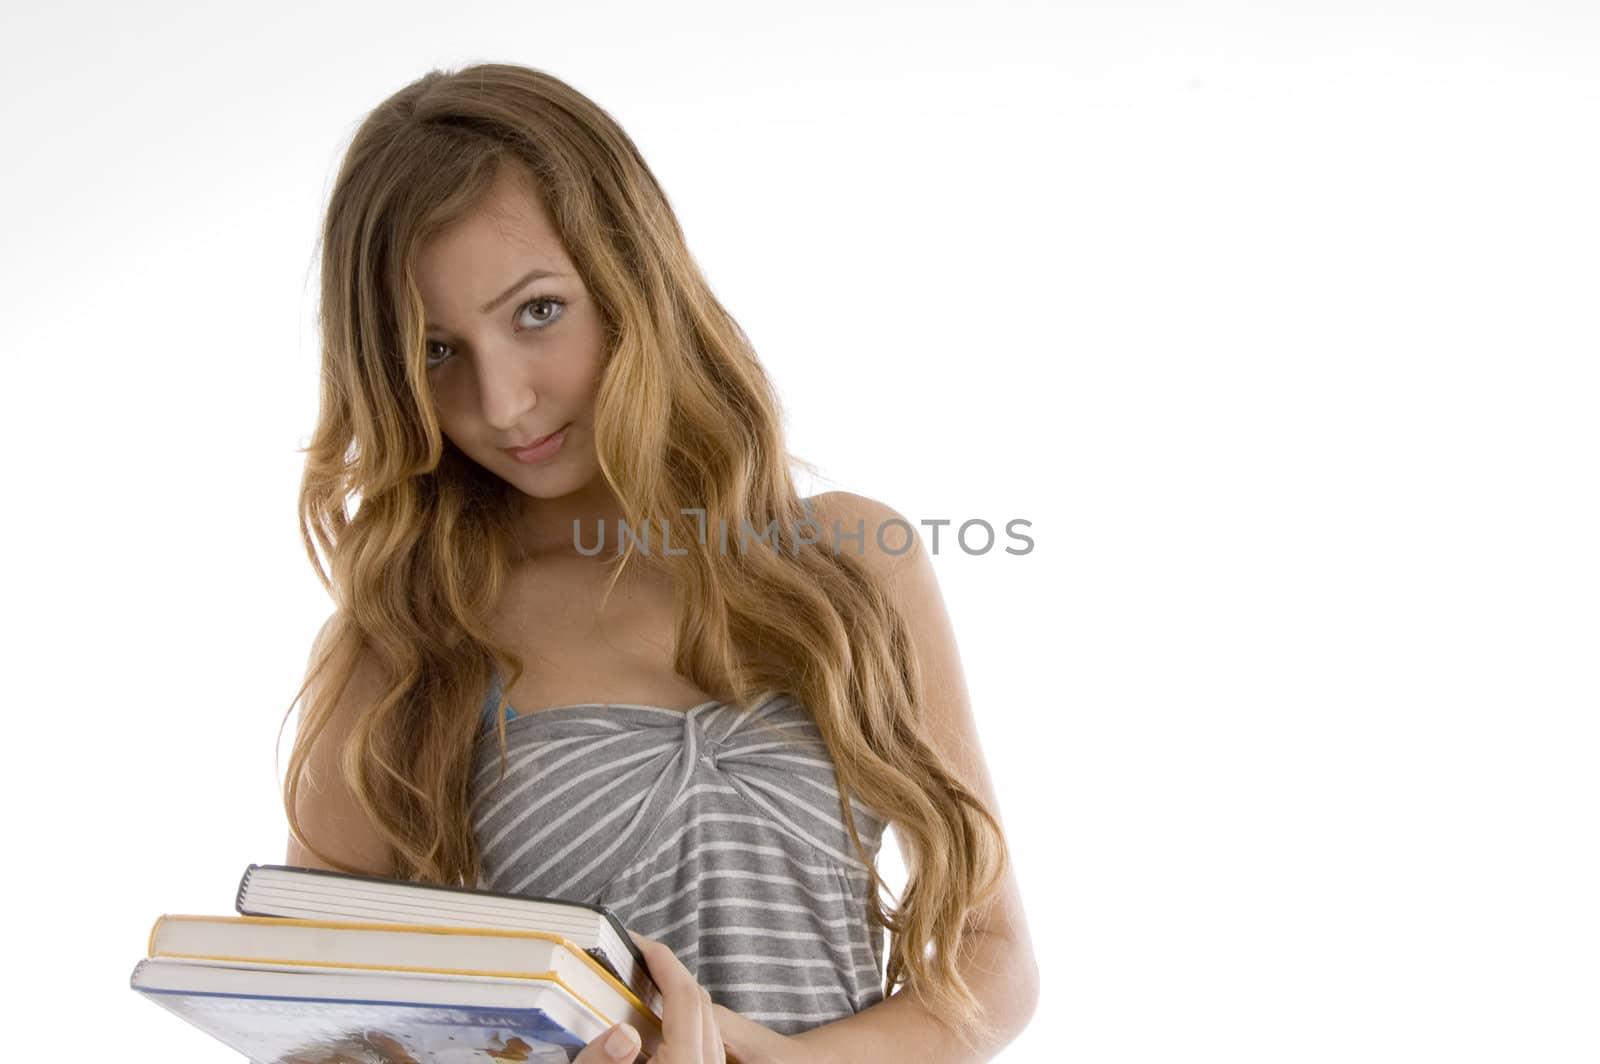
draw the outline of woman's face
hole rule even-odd
[[[426,313],[426,358],[436,411],[444,433],[463,454],[532,497],[553,498],[581,489],[599,473],[593,434],[594,403],[606,354],[604,324],[540,203],[504,170],[483,207],[422,246],[416,271]],[[506,450],[561,431],[560,447],[531,461],[520,460]]]

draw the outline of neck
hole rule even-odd
[[[597,474],[584,488],[556,498],[525,498],[519,518],[520,539],[527,557],[531,559],[602,561],[614,554],[614,545],[623,515],[621,504],[602,475]],[[579,553],[577,543],[592,549],[604,528],[606,548],[592,556]]]

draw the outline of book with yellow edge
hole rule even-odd
[[[268,864],[250,864],[242,875],[234,906],[239,915],[552,932],[566,938],[597,960],[658,1014],[662,1011],[661,996],[639,950],[614,912],[602,905],[569,899],[510,894],[478,888],[430,884],[320,869]]]
[[[259,1064],[348,1064],[380,1060],[388,1064],[513,1060],[536,1064],[570,1061],[582,1047],[617,1022],[628,1022],[642,1035],[642,1060],[660,1048],[661,1018],[591,955],[561,935],[532,931],[267,917],[164,915],[152,927],[147,957],[136,966],[130,981],[135,990]]]

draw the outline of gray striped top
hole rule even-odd
[[[627,928],[667,944],[717,1003],[787,1035],[850,1015],[882,1000],[884,931],[871,920],[866,904],[873,885],[843,823],[832,760],[809,713],[788,694],[768,694],[749,713],[713,700],[686,711],[632,704],[578,704],[519,715],[508,706],[506,776],[498,783],[498,743],[491,729],[478,742],[471,782],[472,820],[481,855],[482,888],[511,893],[598,902],[612,909]],[[886,823],[852,796],[852,811],[864,846],[875,862]],[[484,706],[487,729],[502,691],[495,675]]]

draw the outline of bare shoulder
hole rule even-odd
[[[363,872],[386,875],[390,866],[392,854],[349,785],[340,758],[357,720],[380,696],[386,684],[380,663],[369,647],[358,647],[352,671],[342,690],[332,690],[333,675],[325,670],[307,688],[307,699],[322,704],[330,698],[334,700],[326,712],[325,723],[307,749],[294,811],[303,833],[318,850]],[[318,857],[291,830],[285,863],[306,867],[339,869]],[[325,622],[315,637],[307,665],[307,677],[332,647],[337,630],[337,615]],[[304,704],[298,726],[306,727]]]
[[[859,560],[883,587],[910,624],[928,638],[943,637],[938,652],[947,657],[954,648],[949,644],[950,628],[932,560],[915,523],[889,503],[865,495],[841,490],[819,494],[808,501],[820,529],[820,539]]]
[[[873,573],[886,579],[926,563],[927,554],[916,525],[897,509],[878,499],[852,492],[837,490],[814,495],[808,502],[821,529],[821,539],[827,543],[836,543],[838,550],[850,552]],[[923,580],[931,578],[932,570],[930,565],[922,575]]]
[[[913,693],[917,715],[929,739],[940,751],[955,776],[999,818],[997,794],[983,751],[975,707],[971,704],[954,624],[941,593],[931,553],[923,543],[917,525],[888,503],[855,493],[834,490],[811,499],[814,516],[822,525],[824,538],[833,535],[833,521],[839,521],[841,535],[865,527],[863,556],[867,569],[881,579],[889,597],[905,621],[913,650],[920,664],[918,689]],[[1033,972],[1032,984],[1037,986],[1036,968],[1014,869],[1008,866],[998,896],[968,923],[974,929],[1006,937],[1017,945],[1016,970]],[[857,549],[854,540],[844,541],[846,550]],[[887,525],[880,539],[876,531]]]

